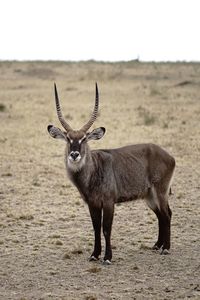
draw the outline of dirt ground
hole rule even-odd
[[[62,300],[81,299],[85,300],[136,299],[200,299],[200,158],[200,64],[192,63],[142,63],[138,62],[120,63],[96,63],[92,61],[85,63],[47,62],[0,62],[0,294],[0,299],[5,300],[56,299]],[[151,142],[159,144],[176,158],[176,170],[172,187],[173,194],[170,198],[170,206],[173,212],[172,225],[172,246],[170,255],[164,256],[150,249],[156,240],[158,227],[156,217],[142,200],[116,205],[112,234],[113,262],[111,266],[104,266],[100,262],[92,263],[87,260],[93,249],[93,232],[88,209],[67,177],[64,164],[64,142],[51,139],[46,130],[48,124],[60,125],[56,115],[53,91],[53,81],[56,81],[65,117],[73,127],[78,129],[87,121],[94,103],[95,80],[100,88],[100,115],[94,126],[104,126],[107,130],[105,137],[99,141],[91,142],[91,148],[110,148],[135,143]]]

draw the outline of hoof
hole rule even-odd
[[[111,261],[107,259],[108,260],[103,260],[102,263],[104,265],[111,265]]]
[[[170,254],[170,251],[168,249],[164,249],[161,251],[161,255],[166,255]]]
[[[156,250],[157,251],[161,249],[155,244],[152,248],[152,250]]]
[[[99,261],[97,260],[99,259],[94,256],[90,256],[88,260],[91,261]]]

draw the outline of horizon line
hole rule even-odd
[[[110,64],[121,63],[200,63],[200,60],[156,60],[141,60],[137,58],[138,59],[126,60],[118,60],[114,61],[108,60],[98,60],[94,59],[80,60],[73,60],[53,59],[9,59],[0,59],[0,63],[5,62],[25,62],[39,62],[43,63],[48,62],[57,63],[55,62],[70,63],[106,63]]]

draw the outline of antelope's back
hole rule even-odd
[[[105,158],[105,165],[107,165],[106,160],[110,166],[109,169],[109,177],[106,179],[115,183],[115,193],[117,198],[117,202],[127,201],[139,198],[144,198],[148,190],[152,185],[161,180],[166,176],[170,170],[174,168],[175,162],[172,156],[171,156],[163,149],[157,145],[153,144],[137,144],[114,149],[103,150],[99,150],[99,153],[101,153],[101,157]],[[111,167],[112,173],[110,170]]]

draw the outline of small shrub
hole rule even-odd
[[[97,297],[95,296],[87,295],[85,298],[85,300],[97,300]]]
[[[55,245],[60,246],[64,245],[62,244],[64,243],[60,240],[57,240],[55,243]]]
[[[8,172],[6,173],[4,173],[0,176],[5,177],[11,177],[12,175],[12,173]]]
[[[138,109],[139,115],[143,120],[144,125],[149,126],[155,124],[156,120],[156,119],[155,115],[154,115],[145,108],[141,106],[139,106]]]
[[[159,91],[160,90],[154,87],[153,86],[150,90],[150,91],[149,95],[153,97],[154,96],[162,95],[161,94],[161,92]]]
[[[101,268],[99,267],[93,266],[95,267],[91,267],[91,268],[87,270],[87,272],[92,273],[97,273],[101,271]]]
[[[164,122],[163,125],[163,129],[165,129],[169,128],[169,124],[166,122]]]
[[[51,234],[53,235],[49,236],[49,238],[58,239],[61,237],[60,234]]]
[[[32,185],[36,187],[40,187],[41,185],[38,178],[36,176],[33,178]]]
[[[22,220],[27,220],[27,221],[35,219],[34,218],[34,216],[30,214],[23,214],[19,216],[19,219]]]
[[[4,112],[6,110],[6,106],[4,104],[0,103],[0,112]]]
[[[64,261],[66,259],[71,259],[71,257],[69,253],[65,253],[63,256]]]
[[[154,124],[156,119],[155,120],[155,116],[149,114],[145,114],[147,115],[144,115],[144,124],[148,126]]]

